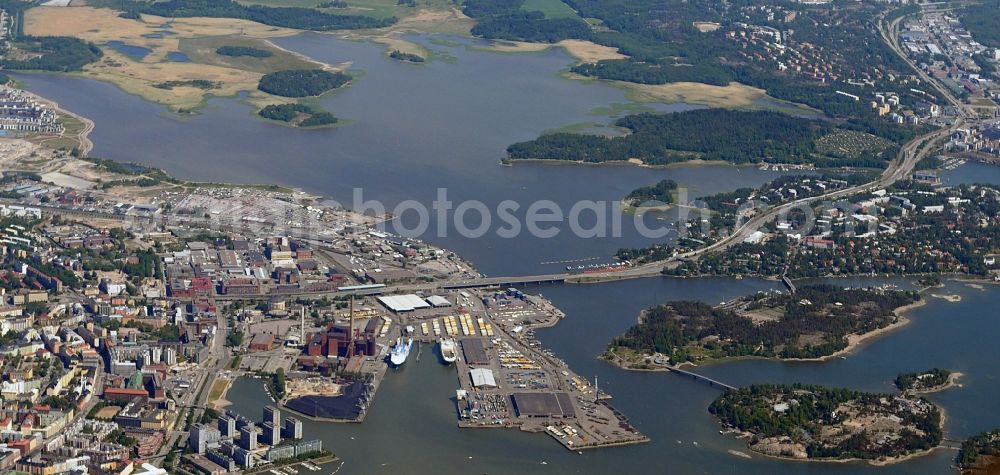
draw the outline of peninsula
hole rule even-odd
[[[923,394],[941,391],[955,386],[958,379],[963,374],[938,368],[935,368],[930,370],[919,372],[900,373],[894,381],[895,386],[899,389],[902,394]]]

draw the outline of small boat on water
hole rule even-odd
[[[405,362],[409,354],[413,341],[411,337],[404,343],[401,337],[397,339],[396,344],[392,347],[390,355],[390,362],[397,367],[402,366]]]
[[[455,340],[452,338],[442,338],[439,342],[442,357],[446,363],[454,363],[457,358],[457,353]]]

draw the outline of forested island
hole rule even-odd
[[[668,179],[664,179],[654,185],[637,188],[628,194],[625,198],[625,203],[631,206],[636,206],[643,203],[654,202],[664,205],[674,203],[676,200],[674,195],[677,191],[678,185],[675,181]]]
[[[258,48],[246,46],[222,46],[216,49],[216,53],[224,56],[239,57],[243,56],[247,57],[264,58],[273,56],[273,52]]]
[[[509,159],[534,159],[576,161],[590,163],[622,161],[637,159],[648,165],[664,165],[695,159],[724,161],[737,164],[767,162],[790,163],[818,163],[822,166],[870,166],[883,167],[895,149],[883,147],[867,149],[852,158],[825,153],[821,139],[833,134],[844,135],[848,125],[836,126],[826,121],[806,119],[771,111],[742,111],[722,109],[700,109],[666,114],[645,113],[627,116],[616,120],[613,125],[627,129],[630,133],[620,136],[612,136],[566,133],[547,134],[530,141],[512,144],[507,150]]]
[[[289,97],[302,97],[317,96],[347,84],[351,79],[350,75],[340,72],[332,72],[320,69],[304,69],[300,70],[286,70],[265,74],[260,80],[258,87],[261,91],[280,96]]]
[[[996,469],[1000,466],[1000,428],[992,431],[983,432],[973,436],[964,441],[956,458],[956,462],[964,475],[983,474],[989,474],[996,473]]]
[[[286,123],[292,126],[302,128],[309,128],[336,124],[339,120],[329,112],[318,110],[311,106],[302,104],[294,104],[286,104],[268,105],[259,111],[258,115],[267,119]]]
[[[171,0],[152,2],[129,0],[123,0],[118,8],[130,14],[147,14],[165,17],[203,17],[243,19],[278,27],[321,31],[347,29],[379,28],[391,25],[396,22],[395,18],[379,19],[362,15],[338,15],[311,8],[297,7],[274,7],[259,5],[245,5],[232,0]]]
[[[394,50],[389,53],[390,58],[401,61],[416,63],[421,63],[425,61],[424,58],[418,55],[410,53],[405,53],[398,50]]]
[[[906,321],[896,311],[921,299],[917,293],[891,290],[843,288],[831,285],[800,286],[795,294],[779,293],[756,293],[718,307],[695,301],[678,301],[652,307],[643,311],[637,324],[611,341],[603,357],[619,365],[631,369],[653,369],[668,362],[674,364],[738,357],[756,357],[790,359],[829,357],[856,344],[864,338]]]
[[[927,393],[939,391],[952,386],[959,374],[939,368],[935,368],[927,371],[900,373],[894,381],[895,386],[899,389],[901,393],[908,394]]]
[[[808,460],[859,459],[878,464],[892,463],[906,456],[927,451],[940,445],[943,435],[941,409],[924,399],[910,398],[809,385],[754,385],[726,392],[711,404],[709,410],[725,427],[749,436],[749,449],[770,456]]]

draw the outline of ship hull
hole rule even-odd
[[[412,344],[412,339],[410,339],[404,344],[401,339],[398,339],[396,344],[392,349],[390,355],[390,362],[393,366],[398,367],[402,366],[407,360]]]
[[[455,343],[453,339],[443,339],[439,341],[442,358],[446,364],[450,364],[455,362],[457,358],[457,355]]]

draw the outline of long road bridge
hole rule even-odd
[[[736,390],[737,388],[717,380],[699,374],[684,370],[675,366],[666,366],[670,371],[681,375],[689,377],[701,382],[707,383],[709,386],[726,390]]]

